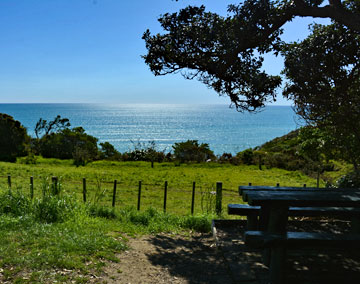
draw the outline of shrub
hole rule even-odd
[[[113,145],[108,142],[103,142],[105,143],[100,143],[100,157],[101,159],[114,160],[120,160],[121,156],[121,154],[117,151]]]
[[[115,219],[117,216],[113,208],[101,206],[90,204],[88,208],[89,215],[93,217],[99,217],[109,219]]]
[[[241,160],[243,164],[249,165],[253,164],[254,153],[252,149],[250,148],[238,153],[237,156],[240,157]]]
[[[336,183],[336,187],[341,188],[360,188],[360,172],[358,171],[353,171],[343,176],[339,179],[338,179]]]
[[[15,162],[17,157],[26,155],[27,151],[26,150],[27,145],[30,139],[25,128],[21,124],[20,122],[15,120],[12,116],[2,113],[0,113],[0,161]]]
[[[30,200],[19,191],[8,191],[0,194],[0,214],[8,214],[14,216],[23,216],[30,213],[31,211],[31,204]]]
[[[225,163],[230,162],[230,164],[233,158],[232,154],[230,153],[224,153],[218,158],[218,162],[221,163]]]
[[[94,137],[85,133],[85,131],[81,126],[76,128],[70,129],[66,128],[58,132],[43,136],[40,140],[40,151],[43,157],[48,158],[69,159],[74,158],[75,164],[79,165],[83,165],[87,162],[96,159],[98,155],[97,138]]]
[[[63,222],[70,218],[73,214],[77,206],[77,202],[70,199],[70,197],[65,196],[61,197],[52,195],[46,195],[41,199],[36,199],[33,204],[33,213],[36,220],[44,223],[48,223]]]
[[[212,150],[210,150],[209,145],[205,143],[199,144],[197,140],[187,140],[186,142],[182,142],[176,143],[172,146],[174,150],[174,154],[175,158],[182,162],[196,161],[197,162],[204,162],[209,159],[211,159],[215,160],[216,158]]]
[[[211,231],[211,222],[209,217],[205,215],[203,216],[191,216],[185,217],[182,223],[182,227],[188,229],[194,230],[194,231],[206,233],[210,231]]]
[[[147,143],[140,143],[142,142],[133,143],[134,148],[132,151],[126,152],[122,155],[122,159],[125,161],[145,161],[158,162],[162,162],[164,161],[166,157],[164,151],[160,151],[156,150],[156,145],[154,141],[150,141]]]

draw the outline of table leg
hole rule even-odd
[[[360,220],[359,216],[353,216],[351,219],[351,233],[358,234],[360,233]]]
[[[280,284],[285,283],[286,279],[286,247],[281,246],[272,247],[269,253],[268,251],[269,257],[268,255],[268,260],[270,263],[269,267],[270,271],[270,283],[275,284]],[[268,232],[276,234],[286,234],[286,228],[288,216],[288,206],[275,206],[270,208],[269,217]]]
[[[258,217],[256,213],[252,214],[249,214],[247,217],[247,228],[245,229],[252,231],[252,230],[254,231],[258,230]]]
[[[262,206],[260,210],[259,219],[259,230],[262,231],[267,231],[267,227],[269,222],[270,211],[270,207],[268,206]]]
[[[271,248],[271,256],[269,269],[270,275],[269,274],[270,282],[272,284],[281,284],[286,283],[286,248],[284,247],[273,247],[275,248]]]

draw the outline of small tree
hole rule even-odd
[[[26,150],[26,146],[29,141],[29,137],[26,130],[19,121],[15,120],[12,116],[2,113],[0,113],[0,161],[16,162],[16,157],[21,156],[25,156],[27,152]]]
[[[41,118],[39,120],[36,124],[34,131],[37,138],[39,139],[39,135],[44,132],[44,135],[49,135],[50,133],[57,132],[64,129],[69,128],[71,125],[68,118],[62,118],[60,117],[62,116],[58,115],[54,118],[54,120],[47,122],[48,121]]]
[[[41,153],[44,157],[49,158],[69,159],[73,158],[76,160],[74,164],[84,164],[89,161],[96,159],[98,155],[97,138],[94,137],[85,133],[85,130],[81,127],[75,127],[77,128],[69,129],[67,128],[56,133],[52,133],[49,135],[43,136],[40,141],[40,145]]]
[[[108,142],[103,142],[105,143],[100,143],[100,148],[101,146],[100,153],[100,158],[105,159],[120,159],[121,154],[118,152],[112,144]]]
[[[180,162],[194,161],[199,162],[203,162],[209,159],[214,159],[216,158],[212,150],[210,150],[209,145],[205,143],[199,144],[197,140],[187,140],[186,142],[182,142],[176,143],[172,146],[174,150],[174,155],[176,159],[180,160]]]

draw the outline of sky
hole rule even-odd
[[[227,5],[238,1],[200,0],[152,0],[135,0],[129,1],[115,0],[0,0],[0,103],[114,103],[118,104],[139,103],[155,103],[230,104],[228,97],[219,97],[215,92],[196,80],[186,80],[179,74],[155,77],[141,58],[146,52],[145,44],[141,37],[145,30],[149,28],[152,33],[162,32],[161,28],[157,20],[162,13],[174,12],[188,5],[205,5],[209,11],[227,15]],[[286,25],[283,40],[292,41],[305,38],[308,33],[308,25],[315,21],[311,18],[297,19]],[[278,74],[282,68],[282,58],[267,56],[263,67],[271,74]],[[290,105],[280,95],[277,105]]]

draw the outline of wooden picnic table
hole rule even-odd
[[[291,188],[279,187],[275,188],[263,187],[250,188],[243,187],[239,192],[249,205],[254,206],[260,206],[260,232],[254,231],[252,237],[262,236],[261,230],[267,233],[262,235],[267,239],[269,235],[280,236],[277,244],[284,243],[284,246],[278,245],[271,248],[271,255],[268,249],[265,254],[265,262],[267,258],[270,269],[270,283],[284,283],[284,261],[286,258],[286,245],[290,242],[280,242],[284,239],[288,238],[292,232],[287,232],[286,229],[289,216],[289,207],[318,207],[324,208],[329,207],[347,208],[351,212],[351,208],[355,209],[352,220],[352,233],[355,233],[355,238],[352,237],[348,240],[356,241],[360,234],[360,218],[358,213],[360,206],[360,190],[348,189],[343,190],[339,189],[327,189]],[[304,235],[304,241],[297,240],[297,244],[309,243],[309,239]],[[343,241],[346,242],[348,239],[344,237]],[[338,243],[342,242],[341,237]]]
[[[262,191],[246,191],[242,194],[245,196],[248,203],[253,206],[261,206],[260,222],[267,231],[275,233],[281,233],[286,232],[286,225],[288,218],[288,210],[290,206],[303,207],[333,207],[360,208],[360,191],[348,190],[342,191],[337,189],[335,190],[327,190],[324,192],[319,190],[293,191],[292,190],[286,191],[270,191],[266,190]],[[360,234],[360,227],[358,218],[358,215],[354,215],[352,227]]]

